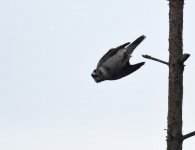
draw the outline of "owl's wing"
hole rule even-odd
[[[137,63],[139,64],[130,65],[128,61],[126,64],[126,65],[121,72],[117,72],[119,73],[113,75],[113,79],[116,79],[114,80],[119,79],[128,75],[134,72],[144,65],[145,63],[146,62]]]
[[[143,35],[141,36],[134,41],[128,46],[127,45],[125,54],[129,55],[130,57],[136,47],[147,37]]]
[[[126,43],[121,45],[115,48],[110,49],[107,53],[103,55],[103,56],[99,61],[97,65],[97,67],[98,67],[109,58],[110,58],[118,52],[118,50],[125,48],[126,46],[130,44],[130,42],[128,42]]]

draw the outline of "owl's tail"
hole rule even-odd
[[[147,37],[143,35],[141,36],[134,41],[128,46],[125,48],[127,49],[126,54],[130,56],[131,56],[131,55],[136,47]]]

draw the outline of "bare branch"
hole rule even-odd
[[[193,136],[195,136],[195,131],[192,132],[187,134],[183,136],[183,140],[184,140]]]
[[[159,59],[152,57],[148,55],[142,55],[144,58],[153,60],[164,64],[169,65],[169,63]]]
[[[185,62],[190,56],[190,54],[184,53],[182,58],[182,62]]]

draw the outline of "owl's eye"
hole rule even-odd
[[[91,74],[92,77],[97,77],[97,74]]]

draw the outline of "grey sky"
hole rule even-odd
[[[122,150],[137,149],[164,150],[166,146],[165,135],[167,111],[168,69],[165,65],[141,58],[141,54],[148,54],[168,61],[168,1],[152,0],[148,1],[140,0],[96,0],[92,1],[86,0],[35,0],[31,1],[21,0],[1,0],[0,5],[0,123],[0,149],[5,150],[98,150]],[[132,41],[142,34],[147,36],[146,40],[136,49],[130,63],[135,63],[145,61],[146,63],[141,69],[129,76],[120,80],[96,84],[90,75],[102,55],[111,47],[115,47],[128,41]],[[195,101],[195,70],[194,47],[195,31],[194,8],[195,4],[194,0],[187,0],[185,5],[184,14],[184,52],[190,53],[191,57],[186,63],[184,78],[184,125],[183,132],[187,133],[195,129],[194,111]],[[191,150],[195,147],[194,138],[184,141],[184,149]]]

